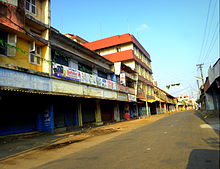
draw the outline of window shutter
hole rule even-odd
[[[30,54],[30,63],[35,63],[35,54],[31,53]]]
[[[40,63],[41,59],[41,48],[38,46],[36,46],[36,56],[37,62],[35,62],[39,65],[41,62]]]
[[[34,52],[35,50],[35,41],[32,41],[30,44],[30,52]]]
[[[11,46],[8,46],[7,51],[7,56],[16,56],[16,46],[17,38],[16,34],[8,34],[8,44]]]

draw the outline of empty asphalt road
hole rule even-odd
[[[153,123],[119,136],[87,149],[74,153],[38,167],[40,169],[116,169],[219,169],[219,135],[192,111],[188,111],[186,112],[182,112],[170,115]]]

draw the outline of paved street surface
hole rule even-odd
[[[120,123],[116,124],[117,128],[122,128],[122,125],[126,126],[126,124],[139,124],[139,128],[134,128],[122,134],[120,132],[94,137],[90,139],[72,144],[62,148],[45,150],[41,150],[27,154],[23,156],[19,156],[14,159],[10,159],[0,163],[0,168],[4,169],[7,168],[22,168],[51,169],[219,169],[219,136],[215,130],[207,124],[193,111],[188,111],[163,116],[165,117],[151,123],[148,123],[149,119],[141,121],[132,121],[124,123]],[[96,135],[100,129],[95,131]],[[157,118],[156,116],[151,119]],[[109,125],[113,127],[115,125]]]
[[[90,148],[84,150],[64,157],[57,160],[38,167],[40,169],[46,168],[55,169],[65,168],[82,169],[148,169],[146,168],[153,169],[219,169],[219,136],[193,112],[182,112],[180,113],[174,114],[151,124],[137,129]]]

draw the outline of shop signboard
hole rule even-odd
[[[125,73],[121,73],[120,76],[120,84],[124,85],[125,87],[126,85]]]
[[[128,94],[128,100],[131,101],[135,101],[133,102],[137,101],[136,98],[136,96],[131,94]]]
[[[127,101],[128,99],[127,94],[118,92],[118,100]]]
[[[64,79],[68,79],[76,81],[81,81],[79,82],[95,85],[106,88],[112,89],[116,89],[116,82],[99,77],[96,75],[89,74],[78,70],[73,68],[68,67],[63,65],[57,64],[53,64],[53,68],[52,72],[54,76],[64,78]]]
[[[48,77],[44,77],[32,74],[30,74],[23,72],[2,68],[0,68],[0,86],[13,87],[19,88],[36,90],[47,91],[51,91],[51,87],[50,80]]]

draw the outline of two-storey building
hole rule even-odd
[[[42,129],[42,119],[44,118],[46,124],[47,116],[43,117],[41,113],[49,111],[48,106],[43,102],[47,101],[44,98],[48,95],[44,92],[50,90],[49,77],[51,69],[49,60],[50,60],[49,36],[50,20],[50,0],[2,0],[0,3],[0,99],[1,110],[0,127],[0,134],[7,134]]]

